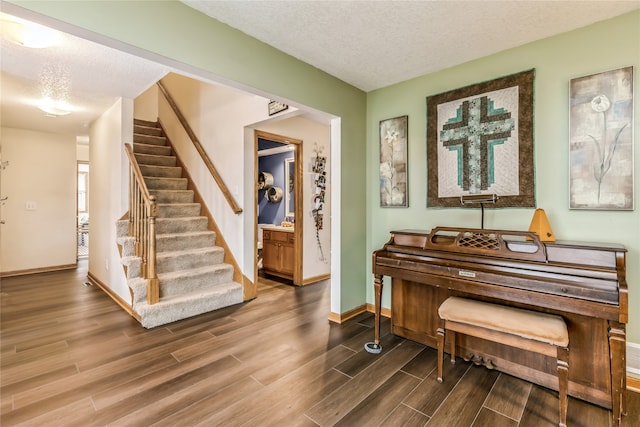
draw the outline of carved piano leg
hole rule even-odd
[[[367,342],[364,346],[365,350],[370,353],[374,354],[378,354],[382,352],[382,347],[380,344],[380,335],[381,301],[383,285],[383,275],[374,275],[375,308],[374,341],[372,342]]]
[[[620,426],[621,420],[621,416],[626,413],[626,335],[625,324],[610,321],[609,324],[609,345],[611,366],[612,402],[612,414],[614,427]]]
[[[567,427],[566,421],[567,417],[568,399],[568,384],[569,352],[567,348],[557,347],[557,367],[559,391],[559,420],[560,418],[559,427]]]
[[[437,370],[438,368],[437,381],[441,383],[443,382],[442,376],[443,372],[444,347],[445,345],[445,323],[443,319],[440,319],[439,326],[437,330],[437,341],[438,359]]]

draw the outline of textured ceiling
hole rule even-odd
[[[640,8],[640,1],[529,1],[521,0],[499,1],[478,0],[474,1],[433,0],[413,1],[315,1],[311,0],[285,1],[226,1],[184,0],[183,3],[349,83],[365,91],[373,90],[482,57],[487,55],[581,27]]]
[[[640,8],[640,0],[626,1],[387,1],[193,1],[184,3],[364,90],[369,91],[552,35],[567,31]],[[0,12],[0,29],[2,33],[0,71],[0,124],[4,126],[80,135],[88,133],[87,125],[109,108],[118,97],[134,98],[169,71],[168,67],[95,43],[64,33],[61,46],[44,49],[28,49],[9,42],[5,36],[5,15]],[[40,81],[43,70],[55,70],[66,79],[70,92],[70,102],[78,109],[72,115],[54,118],[47,117],[34,106],[41,93]],[[3,2],[3,12],[8,13],[15,8]]]
[[[168,68],[123,52],[64,33],[60,33],[61,41],[55,46],[38,49],[28,48],[12,42],[9,32],[13,17],[0,13],[0,49],[1,55],[0,68],[1,122],[2,126],[36,130],[47,132],[86,135],[90,123],[112,106],[119,97],[134,98],[168,72]],[[43,81],[47,79],[54,79],[53,85],[69,92],[68,101],[76,109],[71,115],[53,118],[47,116],[35,106],[42,96]]]

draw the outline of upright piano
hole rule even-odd
[[[628,320],[628,298],[625,267],[626,250],[622,245],[567,242],[543,243],[535,233],[514,231],[439,227],[430,231],[408,230],[391,232],[391,238],[382,249],[373,252],[373,266],[375,298],[375,345],[379,346],[381,299],[384,275],[391,278],[391,333],[436,348],[439,305],[450,296],[454,295],[559,315],[565,319],[569,332],[569,395],[612,410],[613,424],[618,426],[626,404],[626,324]],[[501,371],[557,391],[556,362],[549,357],[472,337],[460,336],[457,341],[458,353],[481,355]]]

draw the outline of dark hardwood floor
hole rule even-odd
[[[557,425],[557,394],[524,381],[459,360],[454,366],[446,362],[445,382],[440,384],[435,380],[436,351],[389,334],[388,320],[383,326],[383,353],[377,356],[366,353],[362,345],[373,338],[373,316],[366,313],[341,325],[328,323],[329,289],[323,283],[298,288],[261,278],[257,300],[146,331],[99,289],[86,285],[86,260],[77,271],[40,274],[6,279],[1,281],[1,425],[64,426],[242,426],[417,426],[532,427]],[[596,427],[611,425],[609,411],[575,399],[569,399],[569,426]],[[640,394],[629,393],[624,426],[640,426]]]

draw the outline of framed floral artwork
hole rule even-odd
[[[408,152],[407,147],[408,115],[384,120],[379,122],[380,144],[380,207],[408,207],[408,176],[407,169]]]
[[[577,78],[570,80],[570,209],[634,210],[633,164],[633,66],[613,70]]]

